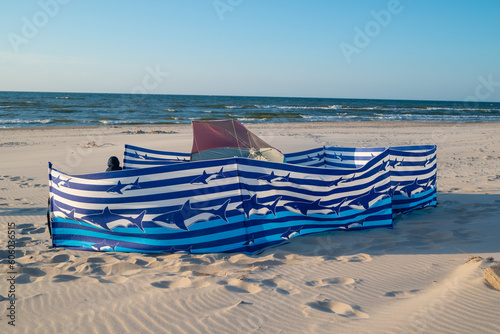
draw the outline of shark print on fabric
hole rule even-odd
[[[348,206],[354,209],[359,210],[365,210],[371,207],[374,203],[371,203],[383,196],[387,196],[387,194],[379,193],[375,191],[375,187],[372,187],[370,191],[367,194],[359,196],[360,197],[355,198],[348,203]]]
[[[62,186],[70,188],[70,183],[68,182],[72,179],[70,178],[66,179],[68,180],[62,180],[59,174],[58,176],[52,179],[53,184],[55,184],[58,188]]]
[[[341,226],[338,227],[343,230],[348,230],[353,228],[362,227],[364,226],[365,219],[362,219],[362,220],[355,222],[345,224]]]
[[[310,214],[322,214],[327,215],[334,212],[339,216],[340,212],[340,207],[344,204],[345,200],[344,200],[337,205],[326,207],[328,206],[321,205],[321,199],[313,201],[292,201],[285,204],[284,203],[284,207],[289,211],[307,216]]]
[[[146,154],[143,155],[139,154],[136,150],[133,155],[134,158],[147,160],[148,159],[149,159],[148,155]]]
[[[430,161],[428,158],[424,161],[422,162],[420,162],[419,166],[422,167],[426,167],[427,164],[431,162]]]
[[[390,187],[387,193],[387,194],[391,199],[393,198],[397,188],[399,187],[400,183],[397,183],[394,187]]]
[[[327,186],[330,187],[337,187],[339,184],[340,183],[345,181],[343,177],[340,177],[340,178],[333,181]]]
[[[348,198],[344,198],[340,203],[331,207],[332,211],[336,213],[338,217],[339,215],[340,217],[340,212],[341,208],[345,201],[346,203],[347,199]]]
[[[398,183],[394,186],[388,188],[390,189],[385,190],[385,195],[390,198],[392,199],[394,195],[394,194],[397,190],[397,189],[400,185],[400,183]],[[375,193],[383,194],[384,192],[384,190],[378,191],[380,190],[375,189]]]
[[[379,172],[386,171],[388,166],[389,166],[390,162],[390,160],[386,160],[388,161],[383,161],[379,169]]]
[[[62,209],[60,206],[58,206],[54,198],[54,196],[53,195],[50,199],[50,204],[52,208],[52,211],[58,211],[64,214],[65,217],[64,218],[72,220],[75,220],[75,210],[74,208],[71,210],[70,211]]]
[[[123,194],[124,191],[134,190],[138,189],[142,189],[141,188],[139,184],[139,176],[135,181],[135,182],[128,184],[122,184],[120,180],[118,180],[118,183],[114,186],[113,186],[106,191],[108,193],[112,193]]]
[[[222,219],[227,223],[226,213],[227,207],[231,199],[229,199],[217,209],[204,209],[192,208],[189,199],[184,203],[180,209],[156,216],[152,221],[159,226],[170,228],[175,228],[188,231],[188,227],[198,222],[207,221],[215,217]]]
[[[204,170],[202,175],[194,178],[190,183],[191,184],[208,184],[210,181],[218,179],[226,178],[226,176],[223,172],[223,166],[218,172],[209,174]]]
[[[355,180],[356,178],[356,174],[354,174],[349,178],[344,180],[343,182],[351,182]]]
[[[319,153],[315,156],[311,156],[307,155],[308,160],[311,161],[318,161],[318,162],[322,160],[324,157],[325,156],[321,153]]]
[[[347,158],[341,153],[338,155],[334,152],[331,156],[332,159],[336,159],[342,161],[340,162],[345,161],[349,159]]]
[[[429,178],[426,184],[425,185],[421,185],[422,188],[423,186],[424,191],[429,191],[427,190],[435,189],[436,175],[432,176],[434,177]]]
[[[115,250],[119,243],[118,241],[115,243],[113,243],[107,242],[105,239],[101,241],[103,242],[93,244],[92,243],[91,248],[97,251],[115,251]]]
[[[272,204],[263,204],[258,202],[257,196],[255,193],[250,199],[244,200],[235,208],[244,213],[248,219],[252,214],[265,215],[270,211],[276,218],[276,207],[279,201],[283,197],[279,196],[276,200],[274,200]]]
[[[401,166],[404,160],[404,158],[400,161],[399,162],[397,158],[394,160],[389,160],[388,166],[394,168],[398,167],[396,166]]]
[[[410,198],[415,194],[424,191],[424,187],[419,184],[418,183],[418,178],[416,178],[412,183],[404,186],[398,190],[400,193],[408,198]]]
[[[418,166],[421,167],[425,167],[423,168],[427,167],[428,164],[432,163],[436,159],[436,155],[432,156],[430,158],[426,158],[426,160],[419,163]]]
[[[294,236],[300,234],[302,229],[303,229],[303,226],[299,226],[301,227],[289,227],[280,237],[285,240],[288,240]]]
[[[331,156],[332,159],[336,159],[340,160],[340,157],[334,152]]]
[[[101,228],[112,231],[113,228],[120,226],[128,227],[128,226],[132,225],[138,228],[145,233],[145,231],[142,225],[142,221],[145,214],[146,210],[142,211],[138,216],[134,218],[128,217],[121,215],[112,213],[107,206],[102,213],[94,214],[89,215],[81,217],[79,220]]]
[[[271,174],[262,176],[257,179],[266,181],[270,183],[277,182],[289,182],[290,173],[289,173],[285,176],[279,176],[274,174],[274,171],[272,171]]]
[[[193,247],[191,246],[172,246],[169,248],[167,248],[165,252],[170,253],[191,253]]]

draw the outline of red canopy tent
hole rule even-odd
[[[284,155],[247,129],[240,123],[234,120],[217,120],[213,121],[192,121],[193,131],[193,145],[191,155],[191,161],[208,160],[219,159],[231,157],[240,157],[277,162],[284,162]]]

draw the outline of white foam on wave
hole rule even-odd
[[[31,120],[13,119],[6,119],[4,120],[0,120],[0,123],[7,124],[34,124],[32,123],[47,124],[51,122],[51,120],[49,119],[41,119]]]
[[[327,106],[274,106],[274,108],[279,109],[311,109],[328,110],[332,110],[341,109],[344,107],[340,105],[329,105]]]

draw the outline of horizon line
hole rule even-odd
[[[81,92],[49,91],[22,91],[14,90],[10,91],[6,90],[0,90],[0,93],[42,93],[65,94],[88,94],[131,95],[144,96],[142,95],[163,96],[194,96],[217,97],[235,97],[278,98],[314,99],[325,99],[348,100],[367,100],[390,101],[408,101],[431,102],[445,102],[468,103],[472,103],[465,100],[461,101],[457,100],[412,99],[392,98],[372,98],[332,97],[318,97],[296,96],[282,96],[260,95],[236,95],[214,94],[191,94],[157,93],[148,93],[144,94],[138,93],[108,92]],[[488,101],[474,101],[473,103],[500,103],[500,101]]]

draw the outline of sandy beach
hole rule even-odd
[[[394,228],[344,232],[331,232],[295,238],[286,243],[252,256],[234,253],[145,255],[136,253],[90,252],[52,248],[46,221],[49,161],[59,170],[73,175],[105,171],[108,157],[114,155],[122,159],[125,144],[170,151],[191,152],[192,132],[190,125],[71,128],[65,127],[0,129],[0,256],[2,272],[0,287],[0,333],[7,333],[348,333],[500,333],[500,292],[489,286],[483,278],[485,268],[500,261],[500,123],[362,122],[324,123],[247,124],[249,129],[285,153],[325,146],[368,147],[432,144],[438,145],[438,206],[424,209],[399,218]],[[9,253],[8,240],[15,240],[15,256]],[[14,318],[10,309],[14,304]]]

